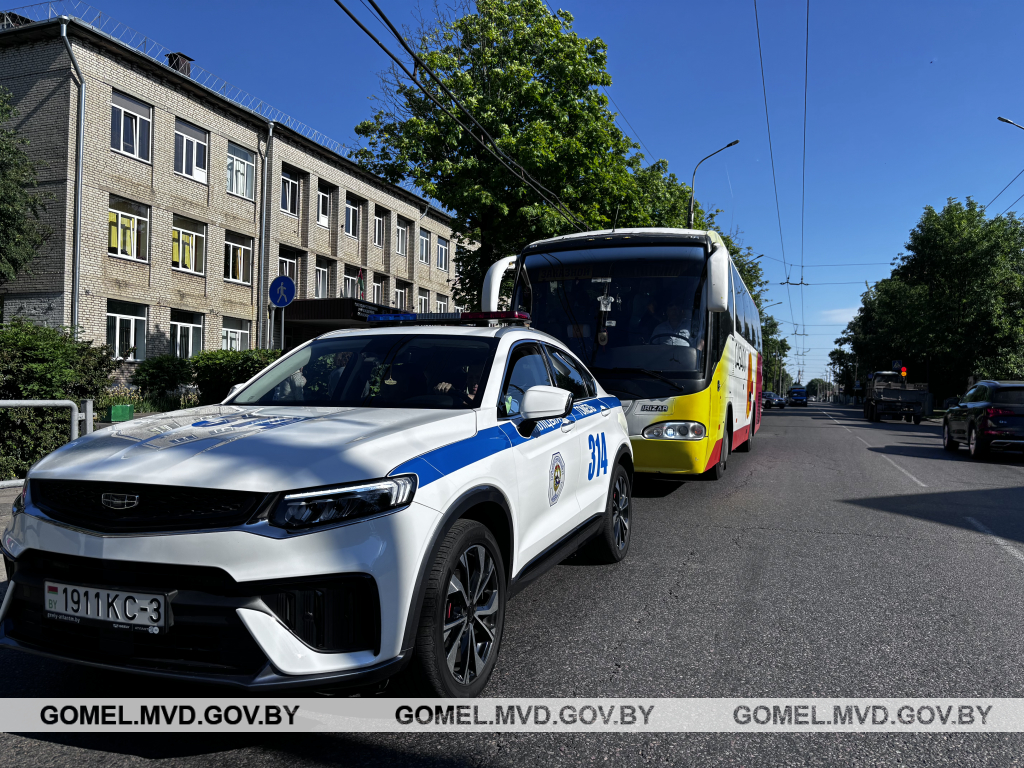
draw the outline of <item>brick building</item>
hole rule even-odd
[[[270,281],[280,273],[296,279],[298,300],[284,313],[286,348],[327,329],[355,323],[376,305],[428,311],[451,311],[452,247],[448,218],[416,195],[373,176],[340,155],[341,146],[212,76],[181,53],[168,53],[147,38],[140,45],[123,30],[68,17],[51,18],[54,4],[46,4],[16,13],[0,13],[0,84],[10,90],[19,115],[8,125],[30,139],[29,154],[41,163],[40,190],[51,194],[44,219],[53,234],[27,272],[0,289],[2,317],[24,316],[50,324],[81,325],[83,338],[110,343],[126,361],[172,352],[186,357],[201,349],[278,346],[281,324],[270,324],[266,295]],[[79,71],[85,82],[81,181],[77,182]],[[76,289],[75,198],[80,185],[81,203]]]

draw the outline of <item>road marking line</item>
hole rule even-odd
[[[1006,551],[1014,557],[1024,563],[1024,554],[1012,546],[1006,541],[997,535],[990,529],[979,521],[972,517],[965,517],[964,519],[981,532],[990,536]]]
[[[921,487],[929,487],[918,479],[908,471],[897,464],[894,460],[883,454],[878,454]],[[839,422],[827,412],[821,411],[838,425],[845,429],[852,434],[863,443],[870,448],[874,447],[869,443],[844,425]]]

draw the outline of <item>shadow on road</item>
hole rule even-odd
[[[1001,538],[1024,543],[1024,490],[1020,487],[1003,488],[937,492],[853,499],[845,500],[848,504],[864,507],[895,515],[907,516],[927,521],[977,532],[977,528],[966,518],[973,518],[986,526]]]
[[[637,473],[634,479],[633,494],[634,498],[666,498],[687,483],[685,481],[666,478],[656,475],[643,474]],[[691,477],[689,481],[693,481],[697,477]]]

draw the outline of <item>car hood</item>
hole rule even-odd
[[[472,411],[305,407],[264,407],[215,405],[141,418],[86,435],[43,458],[30,472],[31,479],[99,480],[270,492],[386,476],[395,466],[435,448],[471,437],[476,433],[476,414]]]

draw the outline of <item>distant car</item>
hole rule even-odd
[[[786,407],[786,400],[781,396],[773,392],[764,392],[762,398],[762,404],[765,409],[770,409],[774,407],[782,409]]]
[[[808,402],[817,402],[817,397],[815,396],[809,396],[808,400],[810,401]]]
[[[997,381],[988,380],[979,382],[966,393],[957,404],[947,410],[943,420],[943,446],[947,451],[956,452],[961,442],[966,442],[971,456],[977,459],[990,451],[1024,451],[1024,381]]]

